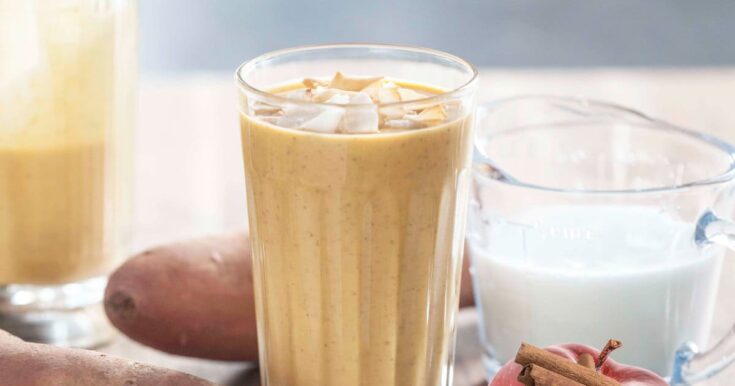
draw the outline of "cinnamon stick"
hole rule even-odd
[[[580,383],[565,377],[557,373],[548,370],[538,365],[531,364],[523,367],[517,378],[517,380],[527,386],[585,386]]]
[[[582,366],[587,368],[594,369],[596,368],[596,363],[595,359],[591,354],[587,353],[583,353],[577,358],[577,363]]]
[[[534,364],[542,367],[550,371],[558,374],[587,386],[622,386],[615,380],[595,371],[595,369],[585,367],[567,359],[532,345],[524,342],[519,349],[515,358],[515,362],[523,366]]]

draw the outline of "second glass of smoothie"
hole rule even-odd
[[[108,273],[120,263],[127,251],[130,229],[131,182],[137,75],[137,26],[138,4],[137,0],[55,0],[33,1],[0,0],[0,328],[25,340],[66,346],[95,347],[111,339],[114,334],[101,305]]]
[[[236,77],[240,93],[241,128],[250,226],[253,241],[254,277],[263,385],[309,386],[314,385],[451,386],[454,338],[454,316],[457,311],[468,185],[477,73],[469,63],[451,55],[426,49],[378,45],[336,45],[298,48],[266,54],[239,67]]]

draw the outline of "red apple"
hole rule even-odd
[[[604,363],[600,370],[601,373],[620,382],[624,386],[667,386],[668,384],[663,378],[648,370],[618,363],[608,358]],[[555,354],[566,358],[576,363],[579,356],[584,353],[588,353],[597,359],[600,353],[599,350],[580,344],[564,344],[566,345],[552,346],[545,349]],[[517,377],[523,367],[511,360],[501,368],[491,382],[489,386],[523,386],[523,384],[517,381]]]

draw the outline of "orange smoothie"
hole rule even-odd
[[[0,184],[0,284],[22,283],[27,284],[53,284],[75,281],[105,274],[112,262],[103,245],[112,235],[105,231],[104,145],[100,140],[55,146],[35,146],[0,147],[0,181],[7,182]]]
[[[135,7],[105,8],[114,5],[87,0],[20,2],[0,0],[6,8],[0,15],[0,154],[0,286],[11,284],[56,285],[105,275],[121,255],[122,225],[127,224],[130,148],[134,97],[130,83],[135,81],[135,29],[137,14]]]
[[[241,124],[254,262],[257,313],[263,376],[272,385],[305,386],[349,386],[353,385],[410,386],[439,386],[448,376],[445,371],[453,338],[452,318],[457,307],[462,248],[462,241],[454,239],[463,218],[471,152],[470,137],[472,122],[471,116],[447,116],[412,129],[401,130],[387,127],[387,118],[381,116],[377,132],[353,134],[348,126],[340,129],[347,132],[324,133],[278,126],[278,120],[243,114]],[[400,83],[401,89],[428,95],[439,92],[426,86]],[[295,85],[278,90],[298,90]]]

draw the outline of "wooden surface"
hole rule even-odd
[[[257,366],[252,363],[239,363],[202,360],[172,356],[150,349],[128,339],[120,335],[112,344],[99,350],[108,353],[131,358],[144,362],[167,367],[190,373],[226,386],[255,386],[260,384]],[[484,384],[485,373],[481,361],[481,348],[479,344],[479,338],[476,326],[477,322],[477,316],[473,308],[461,312],[458,318],[457,355],[455,369],[455,386],[475,386]]]
[[[246,218],[235,94],[231,74],[198,74],[162,79],[143,79],[141,87],[140,123],[137,132],[135,196],[136,220],[133,237],[133,251],[177,239],[246,228]],[[735,99],[735,69],[641,70],[602,69],[598,70],[481,70],[481,101],[521,94],[550,94],[584,96],[619,103],[684,126],[715,134],[735,143],[735,114],[731,105]],[[119,336],[114,343],[100,350],[189,372],[225,385],[257,385],[257,371],[252,364],[214,362],[170,356],[141,346]],[[477,317],[473,309],[460,312],[455,381],[456,386],[473,386],[482,380],[479,340],[476,329]],[[735,287],[728,278],[734,273],[732,259],[727,260],[721,281],[720,298],[711,335],[718,336],[728,329],[735,318]],[[704,384],[712,386],[725,386],[735,374],[735,369],[729,369],[723,375]]]

